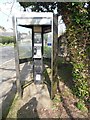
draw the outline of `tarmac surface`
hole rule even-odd
[[[0,80],[1,78],[0,83],[0,106],[2,109],[2,115],[4,111],[6,115],[7,111],[7,110],[10,105],[12,102],[11,101],[13,100],[13,96],[16,91],[16,84],[15,86],[16,77],[15,62],[13,58],[12,60],[6,63],[1,66],[0,67],[0,76],[1,76]]]
[[[14,47],[12,46],[1,46],[0,49],[0,65],[3,64],[3,63],[8,61],[14,58]]]

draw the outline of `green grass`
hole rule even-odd
[[[18,94],[16,94],[12,104],[10,108],[9,112],[6,119],[13,118],[13,117],[16,118],[17,116],[16,117],[17,113],[18,106],[16,106],[16,104],[20,98],[19,99]],[[17,108],[17,109],[16,110],[16,108]]]
[[[88,110],[85,105],[83,101],[80,100],[76,103],[76,107],[80,110],[84,112],[87,112]]]
[[[5,43],[5,44],[0,43],[0,46],[14,46],[14,43],[8,43],[10,44]]]

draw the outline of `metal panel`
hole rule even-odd
[[[46,25],[44,24],[50,25],[52,23],[51,19],[46,17],[47,18],[40,17],[42,18],[38,17],[35,17],[35,15],[32,19],[31,16],[29,19],[25,18],[18,18],[17,24],[20,25]]]
[[[41,27],[42,28],[41,26],[34,26],[34,32],[37,33],[41,33],[42,31]]]
[[[35,18],[33,17],[39,18],[37,17],[41,18],[39,17],[44,18],[53,18],[53,13],[51,12],[34,12],[30,13],[26,12],[20,12],[16,14],[15,17],[19,18],[23,18],[21,19],[26,18]]]
[[[35,30],[36,29],[38,30],[34,31],[37,33],[41,32],[41,29],[38,29],[36,27],[42,27],[43,29],[43,33],[47,33],[51,32],[51,24],[49,25],[45,24],[45,25],[23,25],[19,24],[18,26],[26,27],[27,28],[31,28],[31,30],[33,26],[35,26]]]

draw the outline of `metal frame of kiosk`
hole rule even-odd
[[[15,58],[16,72],[16,76],[17,82],[16,80],[17,86],[17,91],[20,97],[22,96],[22,88],[20,76],[20,64],[21,64],[27,61],[33,61],[33,80],[35,79],[35,63],[38,59],[40,64],[41,61],[41,67],[42,65],[41,72],[41,76],[43,76],[43,70],[44,48],[44,39],[43,37],[45,33],[51,32],[52,45],[51,50],[51,98],[53,98],[55,94],[56,85],[57,71],[57,55],[58,33],[58,23],[57,16],[50,12],[40,12],[42,13],[34,12],[29,13],[25,12],[21,12],[23,13],[18,14],[12,18],[13,22],[14,33],[15,45],[14,43],[15,51]],[[32,54],[29,56],[28,54],[25,58],[21,57],[20,59],[20,55],[22,52],[22,50],[20,54],[20,50],[19,48],[22,43],[21,41],[24,39],[24,43],[26,39],[30,40],[28,38],[30,31],[28,31],[27,39],[24,38],[26,34],[24,32],[22,28],[26,28],[26,32],[28,28],[29,30],[30,28],[31,32],[32,48]],[[41,36],[41,48],[38,46],[41,50],[41,56],[35,56],[35,36],[36,34],[40,34]],[[38,78],[41,79],[43,79],[42,77],[40,78],[40,74],[38,74]],[[20,31],[23,31],[21,35]],[[38,63],[36,64],[37,66],[38,64]],[[37,39],[36,42],[38,41]],[[28,48],[27,46],[26,48]],[[38,51],[40,51],[39,49]],[[35,80],[34,82],[36,82]],[[23,50],[23,47],[22,48]]]

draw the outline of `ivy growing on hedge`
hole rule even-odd
[[[87,40],[83,34],[85,33],[81,31],[83,31],[83,29],[78,27],[78,28],[77,30],[77,26],[73,26],[75,25],[71,26],[70,26],[68,30],[67,28],[67,34],[66,32],[68,41],[68,47],[71,59],[71,63],[73,64],[73,80],[75,84],[75,85],[73,89],[74,93],[81,99],[85,101],[87,101],[89,98],[89,93],[88,78],[88,62],[87,55],[88,57],[87,52],[87,45],[88,37]],[[87,35],[87,36],[89,35],[88,32],[84,34],[88,34]]]

